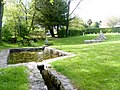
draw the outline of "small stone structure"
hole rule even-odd
[[[92,43],[96,43],[104,41],[106,39],[107,39],[103,33],[102,32],[101,30],[99,35],[96,39],[90,40],[84,40],[84,43],[87,44]]]
[[[45,71],[47,71],[47,73],[54,84],[58,86],[56,87],[59,87],[59,89],[52,89],[55,90],[76,90],[70,82],[70,80],[66,77],[55,71],[49,63],[53,62],[57,60],[65,58],[72,57],[76,56],[76,55],[71,53],[65,52],[64,51],[51,48],[47,47],[41,47],[43,48],[39,47],[41,48],[28,48],[16,49],[12,49],[4,50],[0,52],[0,68],[12,66],[17,66],[22,65],[27,66],[29,70],[28,69],[29,74],[30,86],[31,84],[30,89],[31,90],[48,90],[48,89],[45,83],[44,79],[40,73],[40,72],[37,68],[38,65],[44,65],[45,67]],[[45,51],[43,52],[44,54],[48,53],[49,54],[54,54],[50,56],[52,57],[56,57],[56,58],[45,60],[41,62],[33,62],[21,63],[17,64],[7,65],[7,61],[9,53],[19,52],[26,51],[39,51],[37,50],[41,50]],[[39,53],[40,55],[42,54],[40,53]]]

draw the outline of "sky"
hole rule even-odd
[[[84,20],[87,21],[85,20],[92,19],[94,21],[98,21],[102,20],[100,21],[105,22],[107,18],[111,17],[112,16],[120,16],[120,0],[83,0],[80,4],[78,8],[75,10],[74,15],[76,15],[80,17]],[[71,3],[70,11],[72,11],[75,7],[77,4],[79,0],[72,0],[75,1]]]

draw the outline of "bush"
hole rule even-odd
[[[117,33],[117,32],[120,33],[120,27],[114,27],[113,29],[112,27],[112,32]]]
[[[116,34],[116,32],[120,33],[120,27],[115,27],[113,28],[93,28],[82,30],[76,30],[70,29],[68,35],[71,36],[83,35],[83,33],[86,34],[93,34],[96,33],[94,34],[100,33],[101,30],[103,33],[108,33],[115,32]],[[60,38],[63,37],[65,37],[66,30],[65,29],[61,29],[61,31],[60,29],[58,34]]]
[[[60,38],[65,37],[66,33],[66,32],[65,28],[61,28],[58,32],[58,37]]]
[[[85,32],[87,34],[92,34],[96,33],[94,34],[100,33],[101,30],[103,33],[108,33],[112,32],[112,28],[95,28],[97,29],[92,28],[90,29],[86,29]]]
[[[69,35],[71,36],[75,36],[80,35],[80,30],[69,30]]]
[[[10,28],[6,26],[4,26],[2,32],[2,39],[7,42],[11,40],[12,38],[12,34]]]

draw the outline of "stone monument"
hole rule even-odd
[[[84,43],[87,44],[92,43],[96,43],[104,41],[106,39],[107,39],[103,33],[104,32],[100,31],[99,35],[96,39],[90,40],[84,40]]]

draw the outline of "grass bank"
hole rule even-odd
[[[54,43],[56,43],[54,47],[60,49],[74,53],[77,55],[76,57],[65,59],[52,63],[52,64],[56,70],[67,76],[69,78],[70,78],[76,87],[81,90],[120,90],[120,82],[119,84],[120,78],[120,39],[120,34],[108,34],[106,35],[107,39],[106,41],[101,43],[87,44],[82,44],[86,37],[89,39],[89,36],[92,40],[95,36],[96,38],[96,35],[92,35],[80,36],[70,38],[55,40]]]

